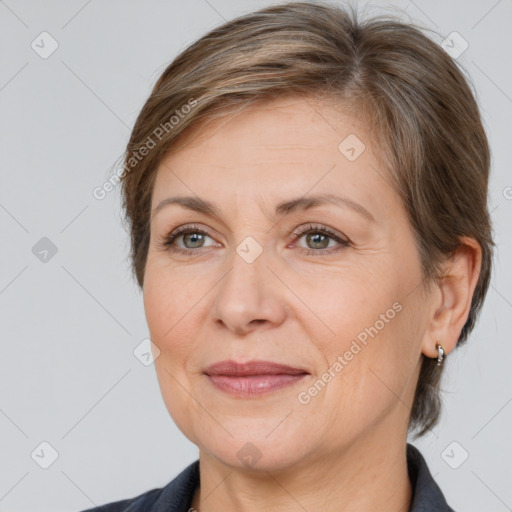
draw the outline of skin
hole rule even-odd
[[[480,264],[479,244],[463,238],[460,250],[445,266],[445,277],[429,291],[425,288],[417,248],[403,205],[386,179],[370,135],[362,123],[324,101],[289,97],[255,104],[236,114],[189,132],[178,150],[170,153],[157,169],[151,209],[170,196],[193,196],[212,202],[220,212],[218,218],[173,204],[164,206],[153,216],[143,292],[146,316],[152,341],[159,352],[154,362],[163,398],[170,415],[187,438],[199,447],[201,485],[191,505],[200,512],[223,511],[408,511],[412,493],[406,465],[407,426],[422,356],[437,357],[436,340],[441,342],[447,354],[453,350],[468,314]],[[270,360],[306,369],[310,374],[297,384],[266,395],[246,399],[229,396],[214,388],[203,372],[209,364],[229,358],[242,362],[254,359]],[[402,307],[354,357],[306,404],[298,402],[298,393],[308,390],[349,347],[363,329],[373,326],[397,302]],[[279,202],[309,194],[339,194],[363,206],[372,215],[372,221],[350,207],[328,204],[275,217],[274,208]],[[355,134],[367,147],[354,161],[349,161],[337,147],[349,134]],[[335,239],[292,234],[309,223],[332,230],[349,244],[338,243]],[[175,228],[192,224],[208,233],[198,240],[182,234],[168,247],[162,243]],[[250,264],[235,249],[250,235],[261,245],[262,253]],[[262,457],[253,465],[246,465],[236,454],[250,441]],[[171,246],[190,250],[187,254],[171,251]]]

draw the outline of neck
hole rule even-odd
[[[193,498],[192,509],[199,512],[211,512],[221,510],[225,512],[254,512],[264,510],[276,512],[286,512],[304,510],[320,510],[327,512],[393,511],[408,512],[413,491],[408,475],[406,455],[406,432],[385,437],[372,432],[355,440],[342,449],[323,452],[303,460],[280,472],[263,471],[257,472],[228,466],[205,452],[200,451],[200,487]]]

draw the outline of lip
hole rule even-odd
[[[288,365],[277,363],[271,361],[257,360],[249,361],[245,363],[241,363],[231,360],[224,360],[209,366],[204,373],[210,376],[215,376],[220,375],[233,377],[263,375],[296,375],[308,373],[305,369],[292,367]]]
[[[210,365],[204,372],[208,377],[213,386],[219,390],[232,396],[246,398],[264,395],[295,384],[310,374],[304,369],[269,361],[255,360],[243,363],[227,360]]]

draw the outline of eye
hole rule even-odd
[[[310,224],[296,230],[293,234],[296,241],[302,241],[307,245],[298,244],[304,253],[310,255],[329,254],[349,246],[350,242],[339,234],[323,226]],[[163,237],[156,243],[160,249],[178,253],[189,254],[199,249],[220,245],[211,238],[206,231],[197,226],[181,226]],[[212,242],[207,243],[208,239]]]
[[[205,243],[208,238],[215,243],[206,231],[196,226],[182,226],[173,231],[162,239],[158,244],[160,248],[176,252],[180,252],[188,254],[192,251],[213,245],[213,244],[206,245]]]
[[[327,254],[338,251],[342,248],[349,246],[349,241],[338,234],[325,227],[311,224],[300,228],[293,233],[297,239],[299,241],[303,240],[306,245],[298,245],[304,249],[305,253],[310,255]]]

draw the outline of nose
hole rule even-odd
[[[256,260],[250,263],[246,262],[235,252],[233,258],[232,267],[215,289],[217,293],[213,309],[214,321],[238,335],[246,334],[262,326],[269,327],[275,327],[281,324],[286,316],[285,297],[281,295],[282,291],[282,284],[267,266],[268,262],[264,251]]]

